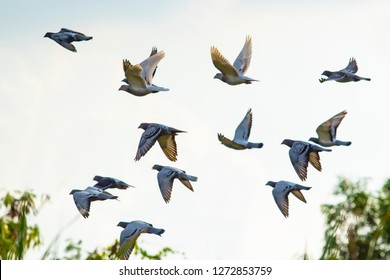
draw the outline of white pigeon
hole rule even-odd
[[[259,81],[248,77],[244,75],[249,67],[252,55],[252,40],[250,36],[247,36],[243,48],[234,62],[233,65],[222,55],[216,47],[212,46],[211,49],[211,55],[212,61],[214,65],[221,73],[217,73],[214,77],[230,85],[249,84],[254,81]]]
[[[120,86],[119,90],[125,91],[132,94],[136,96],[144,96],[151,93],[156,93],[162,91],[169,91],[169,89],[157,86],[152,83],[153,77],[158,64],[165,55],[166,54],[162,51],[153,54],[148,58],[139,64],[133,65],[126,59],[123,60],[123,67],[126,79],[124,81],[128,83],[128,84]]]
[[[167,204],[170,201],[172,190],[174,179],[177,179],[185,186],[190,190],[193,191],[192,185],[191,185],[190,181],[197,182],[197,177],[189,175],[183,170],[168,166],[163,166],[156,164],[151,168],[159,171],[157,175],[158,182],[161,193],[164,200]]]
[[[341,141],[336,139],[336,135],[337,129],[343,119],[347,113],[347,111],[343,110],[345,111],[340,112],[317,127],[316,132],[318,136],[318,138],[314,137],[312,137],[308,140],[325,147],[338,146],[347,146],[351,145],[351,141]]]
[[[121,250],[120,248],[121,253],[123,259],[129,259],[131,253],[139,236],[143,233],[155,234],[161,236],[165,231],[164,229],[154,228],[152,224],[142,221],[138,221],[126,222],[120,221],[117,226],[124,228],[120,235],[120,244]]]
[[[300,190],[308,190],[312,187],[308,187],[286,181],[272,182],[274,181],[268,181],[266,185],[273,187],[272,193],[275,201],[278,207],[282,213],[286,218],[289,216],[289,201],[288,196],[290,192],[300,200],[305,203],[306,203],[305,197],[303,195]]]
[[[119,196],[114,196],[111,194],[96,187],[90,186],[83,190],[75,189],[74,189],[69,193],[73,195],[74,202],[77,208],[80,213],[84,218],[88,218],[89,216],[90,209],[90,205],[92,201],[100,200],[113,199],[117,199],[118,197]]]
[[[63,47],[73,52],[77,52],[77,51],[74,45],[70,43],[77,41],[85,41],[90,40],[94,37],[84,35],[84,34],[79,32],[64,28],[62,28],[59,32],[55,33],[51,32],[47,32],[44,36],[49,38],[61,45]]]
[[[234,136],[233,141],[227,138],[223,135],[219,133],[218,138],[222,144],[230,148],[238,150],[248,149],[255,148],[259,148],[263,147],[263,143],[253,143],[248,141],[248,139],[250,135],[252,124],[252,118],[253,120],[251,108],[249,109],[244,118],[238,126],[235,131],[235,135]]]

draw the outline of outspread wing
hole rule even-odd
[[[175,135],[173,134],[164,134],[166,135],[162,135],[157,139],[160,146],[167,158],[172,161],[176,161],[177,159],[177,146],[175,140]]]
[[[358,70],[357,62],[356,62],[355,58],[351,57],[353,58],[350,58],[349,62],[346,68],[345,68],[339,71],[343,72],[355,74]]]
[[[165,55],[164,51],[160,51],[152,55],[148,58],[142,62],[141,61],[140,65],[142,68],[142,76],[145,80],[147,84],[151,85],[152,83],[153,76],[154,72],[155,71],[158,64]]]
[[[274,188],[272,192],[275,201],[278,207],[282,213],[286,218],[289,216],[289,207],[288,192],[284,192],[284,191],[277,188]]]
[[[245,147],[243,145],[236,143],[231,140],[227,138],[223,135],[219,133],[218,136],[219,141],[224,145],[228,147],[233,149],[240,150],[245,149]]]
[[[136,160],[138,160],[147,153],[157,140],[161,132],[161,129],[157,126],[151,125],[150,124],[146,130],[145,130],[141,136],[135,159]]]
[[[246,39],[245,43],[241,51],[238,56],[234,62],[233,66],[240,72],[244,74],[247,70],[249,67],[251,61],[252,53],[252,40],[250,36],[247,36]]]
[[[336,135],[337,129],[342,120],[345,116],[347,113],[346,111],[342,111],[331,118],[324,122],[319,126],[318,127],[316,131],[321,142],[332,142],[336,139]]]
[[[176,176],[176,174],[174,171],[167,168],[163,168],[162,170],[158,172],[157,177],[160,190],[163,198],[166,203],[170,201],[172,190],[173,182]]]
[[[235,135],[234,136],[233,141],[244,140],[248,140],[251,131],[252,123],[252,114],[251,109],[249,109],[244,118],[238,126],[235,131]]]
[[[237,76],[239,75],[237,70],[219,51],[216,47],[212,46],[211,49],[211,55],[212,61],[215,67],[224,75],[228,75]]]
[[[125,75],[130,86],[138,88],[146,88],[146,82],[142,75],[142,71],[143,71],[142,67],[138,64],[134,65],[124,65],[128,63],[124,60],[123,63],[124,70],[126,67]]]
[[[307,151],[308,147],[306,147],[301,151],[297,151],[297,149],[294,149],[295,144],[289,151],[290,160],[297,174],[302,181],[305,181],[307,177],[307,170],[309,158],[308,152]]]

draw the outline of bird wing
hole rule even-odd
[[[345,68],[339,71],[341,71],[342,72],[355,74],[358,70],[357,62],[356,62],[355,58],[351,57],[353,58],[350,58],[349,62],[346,68]]]
[[[128,63],[124,61],[126,60],[123,60],[123,64],[124,70],[126,67],[125,74],[125,75],[130,86],[138,88],[146,88],[146,82],[144,78],[142,77],[142,73],[143,69],[142,68],[139,64],[133,65],[124,65]]]
[[[160,51],[152,55],[148,58],[141,62],[140,65],[142,68],[142,76],[145,80],[147,84],[151,85],[152,84],[153,74],[158,64],[165,55],[164,51]]]
[[[155,143],[161,133],[161,129],[158,126],[154,125],[149,125],[146,130],[145,130],[141,136],[138,147],[135,159],[136,161],[146,154]]]
[[[130,223],[126,227],[121,233],[120,238],[121,254],[123,259],[129,259],[131,253],[140,234],[141,234],[140,229],[134,226]]]
[[[89,217],[90,205],[91,202],[89,198],[89,194],[88,193],[84,191],[80,191],[73,194],[73,198],[76,206],[81,215],[85,218],[87,218]]]
[[[55,41],[63,47],[73,52],[77,52],[77,51],[74,45],[70,43],[69,43],[66,41],[60,40],[62,41]]]
[[[289,152],[290,159],[293,166],[297,174],[302,181],[305,181],[307,177],[307,170],[309,158],[308,151],[307,152],[308,147],[306,147],[300,146],[303,144],[299,144],[295,143],[291,148]]]
[[[59,30],[60,33],[65,32],[75,33],[81,35],[85,36],[86,35],[80,32],[75,31],[65,28],[61,28],[60,32]]]
[[[240,150],[244,149],[245,147],[243,145],[236,143],[231,140],[227,138],[223,135],[219,133],[218,134],[218,138],[221,143],[226,146],[233,149]]]
[[[238,56],[234,62],[233,67],[237,69],[240,72],[244,74],[247,70],[249,67],[252,55],[252,40],[250,36],[247,36],[245,42],[245,43],[241,51]]]
[[[166,203],[170,201],[173,184],[173,182],[176,177],[176,173],[175,171],[165,167],[165,168],[158,172],[157,177],[160,190],[163,198]]]
[[[228,75],[237,76],[239,75],[237,70],[219,51],[216,47],[212,46],[211,49],[211,55],[212,61],[215,67],[224,75]]]
[[[336,139],[336,135],[337,129],[342,120],[345,116],[347,112],[346,111],[342,111],[331,118],[324,122],[319,126],[318,127],[316,131],[320,140],[323,142],[328,142],[328,141],[332,142]]]
[[[157,139],[160,146],[167,158],[172,161],[176,161],[177,159],[177,146],[175,140],[175,134],[166,134],[159,136],[158,139]]]
[[[300,191],[299,189],[292,189],[291,192],[293,195],[303,202],[306,203],[305,197],[303,195]]]
[[[238,126],[235,131],[235,135],[234,136],[233,141],[244,140],[248,140],[251,131],[252,123],[252,114],[251,109],[249,109],[244,118]]]
[[[320,160],[319,152],[315,151],[311,151],[309,154],[309,161],[311,165],[319,171],[323,170],[322,169],[321,165]]]
[[[114,183],[114,182],[111,178],[105,177],[95,176],[94,179],[97,183],[93,186],[100,189],[105,190],[111,187]],[[96,177],[96,180],[95,179]]]
[[[286,218],[289,216],[289,207],[288,192],[282,191],[284,190],[276,187],[272,190],[273,197],[278,207],[282,213]]]

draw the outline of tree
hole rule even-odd
[[[326,217],[326,228],[324,236],[325,242],[322,254],[321,259],[337,259],[350,260],[357,259],[361,260],[380,259],[390,259],[390,179],[386,181],[384,185],[376,193],[372,194],[366,190],[367,183],[366,179],[353,182],[344,178],[339,178],[339,182],[335,189],[334,193],[335,197],[340,199],[339,203],[321,205],[321,211]]]

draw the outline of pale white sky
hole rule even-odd
[[[32,189],[37,193],[48,193],[52,199],[35,220],[41,228],[45,249],[60,228],[79,215],[78,220],[64,231],[60,241],[70,238],[83,240],[85,250],[90,250],[111,244],[120,234],[119,221],[143,220],[166,230],[162,237],[147,235],[140,236],[141,245],[152,252],[166,245],[184,253],[187,259],[293,259],[301,256],[306,248],[311,258],[318,258],[321,252],[324,220],[320,212],[320,204],[335,201],[331,195],[339,175],[355,180],[364,177],[372,178],[369,187],[373,190],[379,188],[388,176],[387,159],[390,153],[386,147],[390,134],[387,128],[389,91],[387,67],[389,60],[390,3],[386,1],[242,1],[114,1],[66,1],[65,5],[42,0],[20,5],[14,1],[0,1],[0,62],[0,147],[1,193],[13,189]],[[285,219],[275,204],[269,186],[264,186],[268,180],[285,180],[301,183],[288,158],[288,147],[280,144],[286,138],[305,140],[314,135],[318,125],[342,110],[349,111],[338,130],[338,139],[352,142],[351,147],[334,147],[332,153],[321,153],[322,173],[309,166],[307,182],[302,183],[313,188],[304,193],[308,203],[304,204],[294,197],[290,197],[290,218]],[[139,98],[118,90],[123,76],[122,59],[127,58],[133,63],[140,62],[148,56],[153,45],[167,53],[159,66],[153,83],[171,89],[166,92]],[[230,86],[212,78],[217,72],[210,59],[210,46],[215,45],[232,62],[244,44],[246,34],[253,38],[253,57],[247,75],[261,81],[250,85]],[[72,188],[83,188],[92,184],[93,175],[113,176],[138,187],[127,191],[113,190],[121,201],[93,202],[89,219],[84,220],[78,212],[69,193]],[[133,161],[142,130],[136,128],[142,122],[158,122],[189,132],[177,136],[178,162],[171,163],[156,144],[138,163]],[[158,188],[156,171],[151,169],[155,163],[181,168],[198,177],[198,182],[193,183],[194,194],[175,181],[171,202],[165,205]],[[253,111],[253,124],[250,140],[265,143],[262,149],[239,151],[229,149],[219,143],[217,133],[232,137],[235,129],[250,107]],[[345,67],[352,56],[356,57],[359,68],[358,75],[372,78],[371,82],[341,84],[333,82],[320,84],[318,80],[323,70],[338,70]],[[43,36],[48,31],[56,32],[63,27],[76,30],[94,37],[92,41],[75,43],[78,53],[70,52]],[[26,255],[31,259],[39,258],[43,252],[38,250]]]

